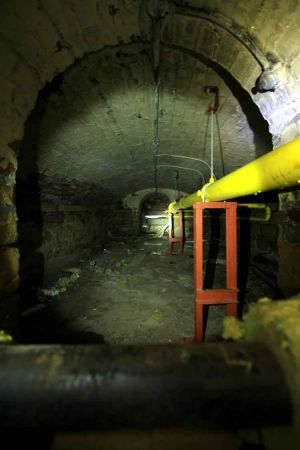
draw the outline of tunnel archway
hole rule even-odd
[[[136,231],[136,223],[131,221],[131,212],[121,205],[120,210],[109,209],[111,201],[115,203],[131,192],[136,192],[153,184],[152,122],[149,118],[152,111],[152,104],[140,102],[138,98],[148,92],[152,101],[154,83],[146,50],[139,43],[123,47],[123,52],[111,50],[90,55],[54,81],[53,90],[48,85],[46,92],[42,90],[36,109],[28,121],[20,155],[18,186],[17,194],[20,217],[25,219],[19,222],[20,240],[26,231],[26,214],[21,214],[32,201],[42,220],[33,224],[39,229],[30,235],[36,239],[40,235],[40,240],[32,242],[34,253],[43,258],[44,266],[53,262],[59,266],[62,262],[61,256],[74,258],[77,251],[95,242],[105,245],[105,230],[97,228],[97,220],[101,215],[101,224],[105,215],[109,223],[117,218],[117,228],[124,225],[123,241],[133,222]],[[223,72],[218,73],[201,59],[177,49],[166,48],[162,76],[162,89],[160,123],[162,153],[183,154],[182,149],[187,148],[190,155],[208,157],[207,147],[208,137],[206,110],[212,99],[206,97],[200,87],[213,77],[215,82],[220,84],[223,97],[220,115],[220,137],[228,171],[255,157],[258,149],[268,148],[269,138],[267,131],[259,135],[257,129],[248,125],[248,109],[243,110],[244,102],[252,102],[249,96],[233,95],[232,90],[242,92],[240,86],[222,78]],[[124,85],[128,84],[128,68],[132,68],[132,61],[135,61],[137,69],[123,97],[137,96],[138,109],[128,114],[132,104],[128,100],[127,107],[119,112],[117,100],[123,87],[122,82],[117,85],[111,75],[111,64],[120,81],[120,66],[126,75]],[[174,186],[174,169],[167,168],[159,173],[159,183],[166,189]],[[180,189],[190,191],[199,181],[195,176],[183,172],[179,179]],[[132,132],[132,125],[135,121],[137,132],[146,129],[144,152],[140,152],[141,143]],[[242,154],[235,152],[241,129],[249,139]],[[147,323],[150,329],[160,324],[161,319],[159,313],[154,313]],[[251,109],[251,120],[265,124],[257,109]],[[31,331],[35,329],[30,319],[25,328],[31,332],[25,336],[29,340],[35,338]],[[193,65],[195,79],[186,78],[187,68]],[[76,139],[80,139],[79,129],[83,130],[83,140],[76,146]],[[201,168],[206,179],[210,176],[206,166]],[[101,320],[96,327],[98,337],[106,333],[98,328]],[[82,236],[92,239],[80,246]],[[226,136],[227,130],[235,137],[232,142]],[[32,247],[27,258],[33,263]],[[221,164],[216,164],[216,173],[221,173]],[[101,138],[94,140],[99,126]],[[21,254],[21,268],[25,268],[23,254]],[[93,208],[94,203],[102,207],[96,212]],[[185,119],[182,124],[181,113],[186,110]],[[26,199],[27,193],[34,194],[35,198]],[[36,259],[40,271],[42,267],[41,259]],[[120,271],[108,268],[110,275]],[[232,111],[228,120],[225,126],[228,109]],[[151,250],[150,256],[156,256],[159,252]],[[60,322],[60,314],[51,318]],[[105,140],[101,134],[104,128],[107,135]],[[184,287],[193,286],[186,279]],[[139,264],[134,269],[138,275],[140,269]],[[84,80],[89,84],[83,89]],[[109,90],[102,89],[108,83]],[[181,116],[175,114],[178,107]],[[117,262],[110,263],[114,269]],[[145,335],[149,339],[149,329]],[[103,184],[96,183],[99,178]],[[169,263],[172,270],[174,262]],[[193,97],[195,91],[198,97]],[[237,158],[244,159],[242,163]],[[77,333],[71,326],[72,332]],[[81,122],[83,116],[85,123]]]
[[[101,180],[103,195],[98,191],[99,200],[109,202],[121,195],[115,190],[122,177],[122,170],[113,178],[110,168],[101,155],[109,154],[113,157],[115,144],[118,157],[112,163],[121,165],[128,181],[129,172],[136,181],[140,173],[146,188],[154,182],[151,175],[152,154],[153,112],[154,82],[148,44],[132,44],[118,49],[100,51],[84,58],[54,80],[40,92],[37,109],[33,112],[22,143],[23,151],[20,155],[20,175],[24,177],[35,171],[34,164],[39,163],[38,169],[46,178],[51,176],[66,177],[63,158],[66,153],[73,172],[69,170],[67,177],[97,183]],[[208,120],[206,112],[212,100],[203,93],[203,85],[213,81],[220,85],[223,112],[219,113],[219,137],[226,146],[228,172],[270,150],[271,140],[266,123],[253,104],[251,98],[226,70],[198,54],[181,48],[163,46],[163,57],[161,79],[160,141],[161,152],[174,149],[174,154],[179,153],[175,147],[181,146],[184,154],[188,151],[206,157],[208,134]],[[196,179],[187,186],[186,182],[192,176],[182,173],[182,188],[188,191],[195,187]],[[173,108],[185,111],[186,120],[178,120]],[[142,184],[133,180],[131,185],[126,184],[127,191],[134,190]],[[240,151],[236,148],[241,140],[247,142],[247,147]],[[135,131],[145,132],[140,142],[135,138]],[[138,104],[132,106],[130,96],[134,91]],[[169,170],[161,170],[163,183],[171,183],[163,180]],[[145,181],[144,160],[150,177]],[[91,163],[96,160],[93,151],[98,157],[101,167]],[[80,140],[85,143],[85,155],[80,149]],[[77,129],[77,139],[72,132],[73,124]],[[31,139],[36,152],[26,143]],[[229,121],[225,124],[222,118],[225,114]],[[89,175],[84,178],[85,164]],[[201,167],[202,172],[207,176],[205,167]],[[143,104],[143,95],[149,99]],[[39,122],[35,127],[33,116]],[[96,127],[91,133],[94,119]],[[55,168],[55,155],[58,164]],[[122,193],[125,187],[119,186]],[[173,133],[175,138],[168,139]],[[187,76],[188,68],[191,73]]]
[[[64,229],[65,208],[73,204],[78,207],[96,204],[104,210],[124,194],[153,185],[153,109],[154,83],[148,43],[134,43],[113,49],[107,49],[87,55],[41,90],[36,107],[27,122],[19,160],[17,199],[20,218],[25,217],[22,210],[30,203],[34,203],[34,207],[41,220],[35,220],[35,231],[30,227],[34,251],[28,253],[31,263],[36,257],[38,272],[45,263],[57,260],[61,265],[60,254],[74,256],[76,249],[73,244],[68,244],[70,237],[76,245],[82,241],[81,247],[87,244],[83,229],[70,234],[70,225]],[[249,161],[270,148],[271,142],[266,123],[248,95],[226,70],[193,52],[167,45],[162,47],[160,118],[160,140],[161,166],[158,176],[159,186],[163,188],[174,186],[174,170],[163,166],[172,163],[167,154],[208,158],[209,138],[209,117],[206,112],[212,100],[204,94],[203,87],[207,84],[218,84],[221,92],[221,107],[218,123],[215,173],[220,176],[223,169],[219,157],[220,153],[228,172]],[[189,192],[201,183],[201,178],[188,171],[180,171],[180,189]],[[26,233],[28,240],[27,224],[19,220],[19,240],[21,244],[21,272],[23,275]],[[61,211],[47,211],[43,214],[42,209],[55,202],[63,204]],[[55,214],[59,217],[60,232],[52,232],[51,221]],[[203,178],[208,181],[209,172],[206,166],[200,163]],[[242,135],[244,143],[242,153],[237,150]],[[95,225],[89,236],[97,236]],[[132,106],[132,94],[136,100]],[[28,194],[36,198],[25,198]],[[87,224],[81,216],[80,222]]]

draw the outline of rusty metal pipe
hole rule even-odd
[[[279,363],[268,348],[254,344],[236,343],[200,345],[123,346],[117,347],[103,345],[83,346],[31,346],[1,346],[0,351],[0,423],[2,428],[22,428],[26,427],[56,430],[106,429],[120,427],[155,427],[200,425],[218,427],[253,427],[289,423],[292,415],[289,391]]]

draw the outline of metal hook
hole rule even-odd
[[[216,86],[205,86],[203,89],[206,94],[211,93],[215,94],[215,99],[214,106],[210,106],[208,110],[208,112],[213,112],[213,113],[217,112],[217,111],[219,107],[219,88]]]

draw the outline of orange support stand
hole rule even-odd
[[[236,216],[237,202],[210,202],[202,203],[198,202],[193,204],[194,212],[194,251],[195,271],[194,275],[195,279],[195,342],[201,342],[204,340],[203,309],[204,305],[227,304],[227,314],[231,316],[237,316],[238,302],[237,275],[237,223]],[[203,213],[204,209],[225,209],[226,217],[226,289],[203,289]]]
[[[173,248],[176,243],[180,244],[180,255],[184,256],[185,255],[184,250],[184,239],[185,241],[184,232],[184,214],[182,210],[179,210],[177,214],[178,214],[179,220],[179,236],[175,238],[174,223],[174,214],[170,212],[169,213],[169,231],[168,246],[168,250],[167,255],[170,256],[173,254]]]

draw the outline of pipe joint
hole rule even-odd
[[[174,201],[172,202],[168,205],[168,209],[166,211],[167,214],[172,214],[173,212],[173,214],[177,212],[178,210],[178,208],[174,208],[174,205],[178,202]]]

